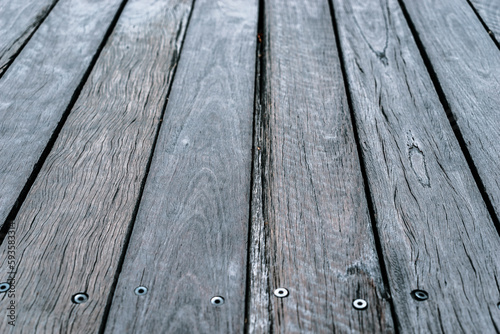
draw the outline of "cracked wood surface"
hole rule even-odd
[[[0,283],[8,280],[17,269],[15,293],[0,294],[0,306],[5,309],[12,299],[16,302],[17,327],[9,327],[6,311],[0,318],[0,333],[186,332],[307,333],[395,332],[408,333],[500,332],[498,267],[500,194],[499,112],[500,55],[488,28],[498,35],[499,9],[495,1],[475,0],[330,0],[260,0],[239,0],[128,0],[110,0],[21,0],[10,3],[0,0],[0,225],[18,213],[11,226],[16,235],[16,265],[9,267],[11,240],[0,230]],[[418,302],[409,293],[416,288],[428,291],[429,300]],[[77,291],[89,294],[88,302],[77,306],[70,299]],[[367,299],[368,309],[359,312],[351,306],[354,298]],[[276,287],[287,287],[291,295],[280,300],[272,294]],[[219,295],[225,298],[224,305],[211,306],[210,298]],[[137,297],[133,290],[143,284],[150,291]],[[386,272],[389,291],[385,291],[381,273]]]
[[[262,22],[259,22],[259,27],[257,51],[256,76],[256,85],[254,106],[254,131],[252,177],[251,218],[251,222],[249,238],[249,252],[248,275],[249,285],[247,291],[247,331],[250,333],[270,333],[272,325],[270,318],[269,304],[271,295],[269,281],[269,264],[266,257],[267,243],[269,236],[264,219],[263,192],[263,153],[264,136],[262,108],[262,99],[261,90],[263,86],[262,67],[264,63],[260,58],[263,57],[262,28]],[[261,21],[263,9],[259,8],[260,16]]]
[[[479,332],[492,333],[500,327],[500,314],[496,306],[500,291],[497,284],[500,266],[500,240],[442,105],[400,8],[396,0],[363,1],[359,0],[346,1],[333,0],[352,103],[371,193],[377,225],[388,273],[391,293],[402,333],[440,333]],[[410,297],[411,290],[426,290],[431,296],[427,301],[416,301]]]
[[[9,69],[0,80],[0,225],[4,223],[31,176],[32,172],[38,168],[38,163],[83,79],[118,10],[122,0],[99,2],[91,0],[61,0],[51,12]]]
[[[269,237],[266,255],[270,278],[270,293],[280,287],[288,289],[289,297],[281,299],[270,295],[272,331],[277,333],[376,332],[393,332],[393,323],[376,252],[361,171],[351,121],[329,8],[328,1],[289,2],[281,1],[266,1],[264,46],[265,71],[261,75],[264,81],[264,166],[265,170],[263,212]],[[352,302],[358,298],[366,299],[370,307],[363,311],[353,309]]]
[[[248,226],[249,221],[255,57],[257,22],[257,0],[196,0],[182,52],[137,218],[111,307],[106,332],[115,333],[242,333],[244,329]],[[148,294],[138,297],[133,291],[138,286],[148,287]],[[215,296],[223,296],[225,303],[219,306],[211,305],[211,298]]]
[[[444,0],[440,1],[428,0],[419,1],[403,0],[404,4],[409,17],[416,31],[448,104],[467,151],[478,174],[497,217],[500,215],[500,169],[498,164],[500,160],[500,151],[497,147],[500,140],[500,114],[498,110],[500,103],[500,54],[499,50],[478,19],[470,5],[465,1]]]
[[[3,318],[0,327],[0,333],[16,332],[19,328],[25,333],[97,333],[100,329],[117,273],[119,263],[137,204],[178,54],[191,7],[191,1],[185,0],[155,1],[131,0],[125,8],[48,157],[15,220],[17,249],[16,278],[17,311],[19,316],[16,326],[11,328]],[[112,18],[118,3],[96,2],[76,9],[83,18],[82,10],[86,10],[86,22],[95,22],[87,16]],[[80,292],[88,293],[89,301],[79,305],[71,303],[72,295]],[[6,257],[1,256],[0,277],[7,277],[10,270]],[[1,254],[6,254],[7,243],[3,243],[0,249]],[[4,297],[0,304],[5,309],[9,299]]]
[[[46,17],[58,0],[18,0],[14,1],[6,0],[0,1],[0,37],[0,78],[23,47],[28,41],[34,32]]]

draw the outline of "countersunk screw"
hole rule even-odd
[[[367,308],[368,304],[366,300],[362,299],[357,299],[353,301],[353,307],[358,310],[363,310]]]
[[[6,292],[10,289],[11,285],[9,283],[5,282],[4,283],[0,283],[0,293]]]
[[[89,298],[87,294],[85,293],[78,293],[72,296],[72,302],[76,304],[81,304],[87,302]]]
[[[148,291],[148,289],[144,286],[140,286],[138,287],[134,290],[134,293],[139,296],[145,295]]]
[[[223,297],[219,296],[213,296],[215,297],[211,298],[211,304],[214,305],[218,306],[224,304],[225,301]]]
[[[274,295],[279,298],[284,298],[288,296],[289,295],[289,291],[285,288],[278,288],[274,290]]]
[[[415,300],[420,301],[424,301],[428,299],[429,297],[428,293],[426,291],[422,290],[413,290],[411,293],[411,295]]]

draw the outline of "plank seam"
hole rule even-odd
[[[19,195],[16,200],[14,205],[7,216],[6,220],[0,229],[0,247],[3,243],[4,239],[11,227],[12,222],[14,221],[34,182],[41,170],[59,135],[71,111],[80,95],[82,90],[90,75],[103,49],[114,29],[124,7],[128,0],[123,0],[95,53],[90,63],[79,84],[73,94],[68,105],[44,149],[34,167]]]
[[[334,6],[332,0],[328,0],[329,7],[332,20],[333,30],[337,47],[341,70],[344,83],[349,111],[351,116],[351,120],[355,142],[360,162],[361,171],[370,219],[376,251],[378,257],[385,293],[381,296],[389,302],[394,323],[395,333],[401,333],[401,327],[390,292],[390,287],[389,278],[382,248],[379,234],[376,222],[374,204],[366,170],[366,165],[355,120],[356,118],[353,107],[350,85],[347,79],[344,56],[342,50]]]
[[[264,178],[263,157],[264,155],[262,142],[263,126],[262,120],[265,88],[265,74],[264,44],[263,40],[265,31],[265,0],[259,0],[258,9],[258,19],[257,38],[254,95],[254,116],[252,140],[253,144],[252,153],[251,183],[248,232],[247,243],[247,263],[246,284],[245,307],[245,320],[244,333],[251,333],[250,322],[251,316],[252,276],[252,251],[253,241],[258,237],[253,234],[254,225],[253,221],[255,217],[254,213],[254,191],[257,190],[257,196],[260,196],[258,203],[262,216],[265,212],[263,185]],[[264,238],[264,244],[261,248],[263,257],[260,259],[265,262],[263,266],[268,266],[267,259],[265,237]],[[271,312],[268,312],[268,327],[271,334],[273,332]],[[269,283],[266,287],[268,297],[270,296]],[[270,300],[268,300],[268,308],[270,308]],[[260,177],[260,183],[255,179]],[[264,219],[263,221],[258,223],[264,223]],[[260,227],[264,229],[264,225]],[[267,284],[269,277],[267,277]]]
[[[269,126],[269,119],[266,111],[268,86],[271,82],[267,83],[267,61],[268,57],[267,53],[269,47],[266,17],[266,0],[259,0],[259,24],[259,30],[261,38],[261,49],[259,74],[260,76],[260,84],[259,91],[261,111],[260,117],[262,135],[261,136],[262,146],[260,151],[261,157],[261,162],[260,179],[262,190],[262,201],[261,205],[264,224],[264,239],[266,242],[269,238],[269,231],[266,227],[266,222],[269,223],[267,207],[267,197],[266,193],[267,183],[266,173],[267,167],[267,153]],[[274,315],[272,307],[272,297],[271,288],[269,281],[270,277],[268,272],[267,282],[268,308],[269,333],[274,334]],[[264,246],[264,260],[268,268],[271,263],[267,243]]]
[[[492,30],[489,27],[483,19],[480,14],[476,9],[476,8],[473,3],[469,0],[466,0],[470,6],[473,11],[476,15],[478,19],[481,23],[487,32],[490,37],[497,47],[499,50],[500,48],[500,44]]]
[[[52,10],[60,0],[55,0],[52,4],[48,9],[45,14],[40,17],[39,21],[35,22],[32,26],[36,26],[35,27],[29,36],[25,40],[15,53],[9,58],[8,62],[3,65],[0,69],[0,79],[6,73],[10,66],[28,43],[49,15]],[[14,44],[20,39],[21,39],[26,31],[20,37],[15,40],[13,44]],[[29,30],[30,26],[26,29]],[[10,47],[8,50],[12,49]]]
[[[106,326],[114,297],[120,274],[121,274],[126,255],[134,227],[147,180],[160,132],[161,127],[163,122],[161,121],[158,124],[152,146],[151,151],[140,188],[138,197],[126,235],[124,240],[123,249],[118,262],[116,272],[111,286],[101,324],[98,333],[101,334],[105,333]],[[160,120],[163,120],[164,115],[166,110],[171,90],[175,80],[175,76],[177,69],[177,65],[180,59],[185,39],[185,36],[190,24],[192,14],[195,6],[196,0],[192,0],[192,5],[184,29],[183,28],[181,23],[177,32],[175,45],[179,45],[172,59],[175,64],[172,68],[170,81],[160,117]]]
[[[468,149],[463,135],[457,123],[441,85],[423,44],[418,34],[418,32],[408,12],[403,0],[398,0],[404,16],[407,22],[428,72],[441,102],[456,138],[462,151],[484,202],[499,236],[500,236],[500,221],[496,214],[493,204],[486,191],[486,188],[481,178],[480,178],[478,170]]]

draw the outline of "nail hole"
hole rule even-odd
[[[220,296],[216,296],[211,299],[211,303],[214,305],[220,305],[224,304],[224,298]]]
[[[362,299],[357,299],[353,301],[353,307],[358,310],[363,310],[367,308],[368,304],[366,300]]]
[[[139,296],[145,295],[148,291],[148,289],[144,286],[140,286],[138,287],[134,290],[134,293]]]
[[[428,293],[426,291],[422,290],[413,290],[411,293],[411,295],[415,300],[420,301],[424,301],[428,299],[429,297]]]
[[[76,304],[81,304],[87,302],[89,297],[88,296],[87,294],[83,293],[78,293],[72,296],[72,302]]]
[[[289,292],[286,288],[276,288],[278,289],[274,290],[274,295],[279,298],[284,298],[288,296]]]
[[[500,301],[497,305],[498,309],[500,309]]]
[[[0,283],[0,293],[7,292],[10,288],[10,284],[5,282],[6,283]]]

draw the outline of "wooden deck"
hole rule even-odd
[[[487,0],[139,0],[0,0],[0,225],[0,333],[500,333],[500,39],[500,2]]]

